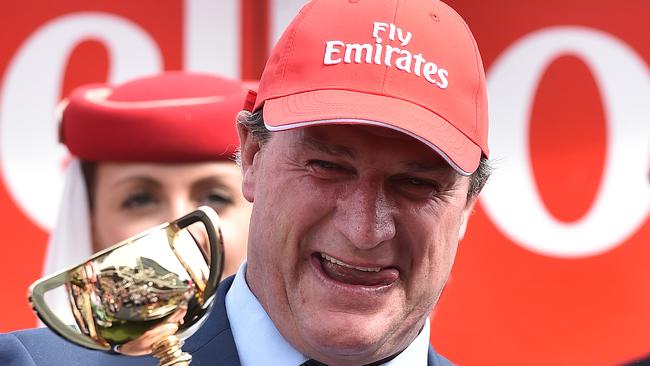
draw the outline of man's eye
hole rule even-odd
[[[339,165],[328,161],[320,160],[309,160],[308,164],[316,168],[328,169],[329,170],[340,169],[344,169]]]
[[[399,188],[407,193],[414,194],[420,196],[432,196],[440,192],[441,188],[439,183],[428,179],[421,178],[409,176],[401,176],[394,179],[395,182]]]
[[[121,207],[127,209],[131,209],[144,207],[150,205],[157,203],[157,201],[150,193],[140,192],[142,193],[137,193],[129,195],[126,199],[122,202]]]
[[[324,179],[338,179],[347,177],[354,173],[354,170],[346,166],[328,161],[315,159],[307,161],[307,166],[315,176]]]
[[[410,177],[405,179],[407,183],[413,186],[424,187],[434,187],[435,185],[433,182],[418,178]]]

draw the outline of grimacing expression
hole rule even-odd
[[[179,218],[202,205],[207,205],[214,209],[220,216],[226,256],[223,277],[234,274],[245,257],[251,204],[244,199],[241,193],[241,169],[233,162],[219,162],[188,163],[180,164],[128,163],[101,162],[96,165],[93,194],[92,227],[94,251],[100,250],[156,225]]]
[[[451,270],[458,243],[476,199],[467,199],[469,179],[458,174],[426,145],[402,133],[379,127],[343,125],[325,125],[273,133],[269,140],[261,145],[243,126],[238,127],[242,144],[243,191],[245,198],[254,203],[249,237],[247,282],[284,337],[306,355],[328,364],[356,365],[380,360],[404,349],[416,336],[436,302]]]

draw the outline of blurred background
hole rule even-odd
[[[448,0],[472,28],[482,53],[488,80],[491,125],[490,144],[496,170],[485,190],[459,251],[448,287],[432,317],[432,343],[443,354],[461,365],[613,365],[650,353],[650,50],[649,1],[553,0],[538,2],[515,0]],[[26,300],[26,287],[41,275],[48,234],[55,221],[67,152],[57,141],[56,104],[78,85],[94,82],[118,82],[164,70],[187,69],[246,79],[259,78],[270,49],[305,0],[141,0],[137,1],[25,0],[0,4],[0,278],[0,333],[37,325]]]

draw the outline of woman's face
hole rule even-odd
[[[92,224],[93,248],[96,252],[153,226],[178,218],[204,204],[211,207],[220,215],[226,255],[223,277],[234,274],[245,257],[250,214],[252,205],[244,199],[241,193],[241,170],[234,162],[211,162],[183,164],[129,163],[100,162],[96,165],[93,195]]]

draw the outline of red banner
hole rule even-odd
[[[512,365],[611,365],[650,351],[650,223],[648,219],[650,188],[648,177],[650,149],[650,37],[645,19],[650,12],[650,3],[638,1],[616,3],[604,1],[454,1],[449,2],[466,20],[476,36],[486,66],[491,120],[490,142],[496,170],[461,246],[449,285],[435,314],[431,342],[461,365],[507,364]]]

